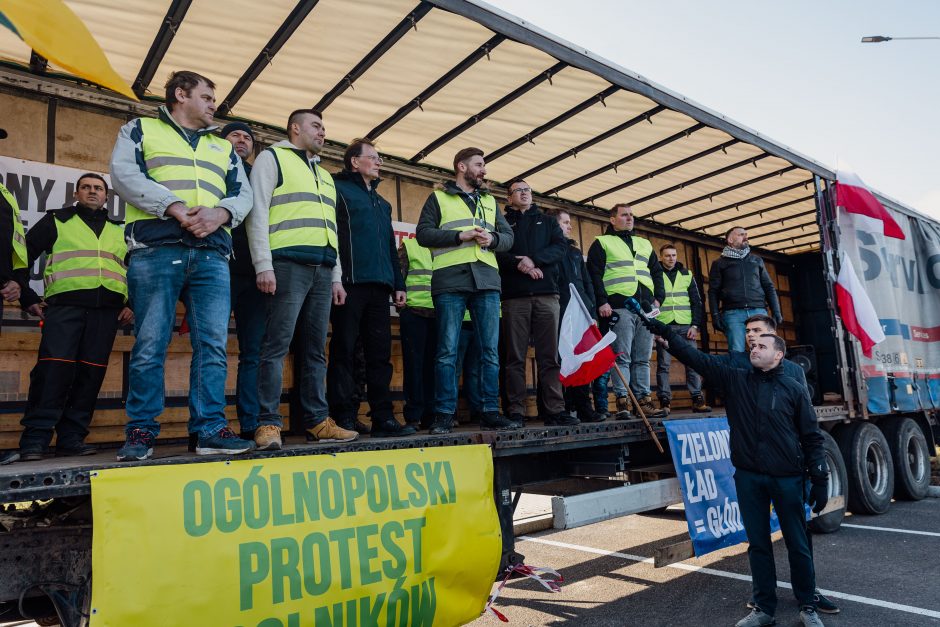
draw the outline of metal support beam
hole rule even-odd
[[[412,29],[417,30],[417,23],[434,7],[424,2],[420,2],[417,7],[398,23],[394,29],[390,32],[341,80],[314,105],[314,109],[322,112],[349,88],[353,87],[355,81],[360,77],[404,36]]]
[[[803,233],[796,235],[791,236],[768,242],[762,243],[761,246],[766,247],[774,246],[786,242],[796,242],[797,240],[804,239],[808,237],[818,238],[820,233],[816,232],[814,233]]]
[[[132,85],[133,91],[139,98],[143,98],[149,85],[150,84],[191,4],[192,0],[173,0],[170,5],[138,74]]]
[[[623,123],[612,128],[607,131],[568,150],[512,178],[524,178],[554,165],[570,157],[577,157],[577,154],[639,123],[644,121],[652,123],[652,117],[666,110],[664,106],[657,106]]]
[[[587,99],[526,134],[491,152],[486,155],[486,163],[491,163],[500,157],[527,143],[533,143],[535,138],[554,128],[585,110],[599,103],[606,106],[605,99],[621,90],[616,86],[612,86]]]
[[[815,219],[812,221],[786,226],[782,228],[757,235],[749,236],[749,242],[773,235],[789,231],[796,228],[804,228],[807,226],[818,226]],[[815,215],[815,210],[810,212],[805,212],[793,215],[779,221],[783,223],[789,220],[806,215],[813,214]]]
[[[690,199],[660,210],[662,214],[706,200],[710,201],[715,197],[761,182],[797,169],[795,165],[787,167],[741,182],[731,186]],[[743,201],[740,203],[733,203],[728,207],[734,207],[749,201]],[[666,224],[676,224],[684,220],[677,220]],[[709,214],[722,210],[724,208],[707,212]]]
[[[704,124],[696,124],[631,154],[594,170],[553,188],[544,193],[549,194],[556,194],[562,190],[590,179],[602,174],[611,169],[615,171],[621,166],[676,141],[683,139],[700,130],[706,128]]]
[[[807,243],[802,243],[778,249],[776,249],[776,252],[784,253],[784,251],[788,251],[806,247],[808,246],[812,248],[819,246],[818,242],[805,242]]]
[[[763,208],[744,214],[738,214],[701,227],[696,227],[696,230],[706,230],[732,222],[758,215],[801,203],[811,199],[811,196],[808,196],[784,202],[769,207]],[[736,208],[750,203],[759,201],[805,185],[812,180],[798,183],[760,195],[751,199],[737,203],[733,203],[720,208],[709,214],[717,214],[729,209]],[[696,216],[693,218],[689,218],[684,221],[694,220],[703,216]],[[677,224],[683,221],[679,221],[671,224]]]
[[[422,104],[443,88],[484,57],[488,57],[491,51],[507,38],[501,35],[495,35],[471,53],[407,104],[401,107],[392,115],[369,132],[367,137],[374,140],[391,128],[417,108],[421,108]]]
[[[462,133],[519,98],[547,80],[550,84],[553,76],[568,66],[564,63],[556,63],[499,100],[476,114],[471,116],[461,124],[433,141],[412,157],[410,161],[414,163],[421,161],[442,146]]]

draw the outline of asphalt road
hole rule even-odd
[[[526,556],[525,564],[551,567],[561,572],[565,580],[559,593],[551,593],[532,580],[512,580],[503,590],[495,606],[516,626],[569,624],[581,626],[731,626],[748,613],[745,607],[751,588],[745,545],[741,545],[657,570],[651,565],[654,548],[687,539],[687,529],[681,508],[658,515],[634,515],[570,530],[537,532],[518,539],[517,550]],[[918,502],[895,502],[884,516],[847,516],[843,527],[835,534],[814,536],[817,583],[843,610],[838,615],[820,615],[827,626],[882,627],[940,625],[940,499],[931,498]],[[798,606],[788,586],[789,572],[783,539],[777,534],[775,544],[778,580],[777,625],[799,625]],[[485,616],[470,624],[477,627],[505,625],[493,616]]]

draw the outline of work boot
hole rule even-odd
[[[574,426],[579,425],[581,421],[577,418],[566,412],[563,412],[555,414],[550,414],[545,417],[544,422],[545,426]]]
[[[697,395],[692,397],[692,408],[694,412],[699,413],[707,413],[712,411],[712,408],[706,404],[704,397],[701,395]]]
[[[85,456],[97,454],[97,446],[78,441],[80,442],[68,443],[61,443],[56,445],[55,450],[55,457],[64,457]]]
[[[735,627],[762,627],[776,624],[775,618],[761,611],[760,608],[755,607],[750,614],[736,623]]]
[[[23,462],[30,461],[38,461],[42,459],[48,448],[41,444],[27,441],[27,442],[21,444],[19,450],[19,461]]]
[[[518,422],[507,418],[497,412],[484,412],[480,424],[482,429],[487,430],[515,430],[523,427],[523,423]]]
[[[628,420],[632,418],[632,404],[629,397],[616,397],[616,407],[617,411],[615,415],[615,420]]]
[[[440,435],[452,433],[454,422],[454,414],[449,414],[437,413],[434,417],[433,421],[429,429],[429,434],[434,435]]]
[[[19,452],[14,450],[8,450],[0,452],[0,465],[4,465],[9,464],[15,462],[19,460],[20,456]]]
[[[666,415],[661,410],[657,409],[653,403],[651,395],[647,394],[636,401],[645,414],[647,418],[661,418]],[[638,411],[636,415],[640,415]]]
[[[840,608],[818,590],[817,588],[814,592],[814,603],[818,612],[830,614],[836,614],[840,612]]]
[[[671,411],[671,401],[667,399],[660,399],[659,402],[660,408],[660,412],[662,412],[663,417],[670,415]]]
[[[117,452],[117,461],[138,461],[145,460],[152,456],[155,437],[151,432],[140,429],[134,429],[127,435],[125,445]]]
[[[314,442],[347,442],[355,440],[359,437],[359,433],[354,430],[343,428],[337,425],[332,418],[328,418],[313,427],[306,429],[307,441]]]
[[[800,611],[800,616],[801,624],[805,627],[825,627],[815,608],[811,606],[803,606]]]
[[[229,454],[242,454],[255,449],[256,447],[254,442],[244,440],[234,433],[227,425],[211,436],[207,437],[199,434],[196,450],[196,455]],[[280,441],[279,432],[278,434],[278,447]]]
[[[266,424],[258,427],[255,431],[255,436],[253,440],[258,450],[278,450],[282,448],[281,428],[276,425],[270,424]]]
[[[383,419],[379,418],[373,418],[373,425],[371,431],[371,437],[401,437],[413,435],[417,432],[413,426],[402,426],[393,416],[389,416]]]

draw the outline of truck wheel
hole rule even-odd
[[[896,498],[915,501],[923,499],[927,494],[930,481],[930,457],[926,438],[917,423],[910,418],[898,418],[888,421],[883,427],[883,431],[889,445],[894,462],[894,494]]]
[[[828,466],[830,471],[829,478],[829,495],[830,499],[837,496],[847,499],[848,486],[846,466],[838,445],[830,434],[823,430],[824,444]],[[845,515],[845,506],[839,509],[814,518],[809,523],[810,530],[815,533],[825,534],[837,531],[840,527]]]
[[[890,505],[894,483],[894,467],[889,445],[883,433],[872,423],[856,423],[844,427],[838,431],[836,438],[847,468],[848,480],[848,511],[859,514],[881,514],[886,512]]]

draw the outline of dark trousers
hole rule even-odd
[[[506,348],[506,389],[509,402],[508,413],[525,415],[526,390],[526,354],[531,336],[535,349],[539,385],[539,399],[547,414],[558,414],[564,412],[564,400],[559,376],[560,366],[558,351],[558,332],[560,311],[559,296],[552,294],[506,299],[502,304],[504,337]]]
[[[424,421],[429,426],[434,413],[434,374],[437,339],[436,319],[415,314],[410,308],[403,308],[400,313],[400,332],[403,357],[403,388],[405,400],[404,413],[405,420],[409,423],[420,423]]]
[[[261,346],[266,324],[266,304],[263,293],[258,290],[255,276],[238,274],[232,272],[231,277],[231,304],[236,324],[236,332],[239,348],[236,390],[236,409],[241,431],[246,432],[254,431],[258,425],[260,409],[258,394],[258,380]]]
[[[737,469],[734,476],[740,510],[749,544],[748,554],[753,584],[753,601],[766,613],[773,616],[777,606],[776,587],[776,574],[769,518],[770,506],[773,501],[787,549],[794,595],[801,606],[814,606],[815,574],[804,510],[804,482],[801,476],[779,477]]]
[[[333,308],[331,315],[332,333],[329,349],[329,359],[327,375],[327,391],[331,414],[336,421],[347,424],[355,419],[358,413],[357,387],[354,374],[354,360],[356,340],[361,336],[365,359],[367,395],[371,412],[373,423],[394,419],[389,387],[392,374],[389,287],[378,284],[344,285],[347,293],[345,305]]]
[[[118,325],[118,309],[51,305],[46,310],[37,364],[31,372],[27,406],[21,423],[24,427],[19,446],[32,445],[48,446],[55,430],[58,446],[74,446],[83,442],[88,433],[99,391],[105,376]]]

